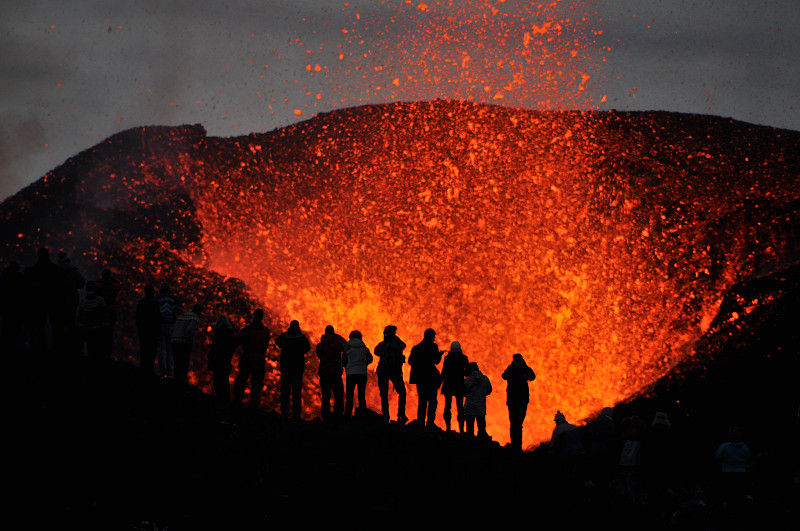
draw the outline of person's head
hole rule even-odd
[[[264,310],[259,308],[254,311],[252,317],[254,322],[260,322],[263,320],[264,316]]]
[[[299,321],[293,319],[290,323],[288,330],[294,332],[300,332],[300,328]]]
[[[325,330],[325,334],[328,335],[333,335],[335,332],[334,327],[330,324],[326,326]]]
[[[450,351],[459,351],[459,353],[462,349],[459,341],[452,341],[450,347]]]
[[[512,357],[512,361],[519,362],[524,362],[524,360],[522,354],[518,353],[514,353]]]
[[[85,290],[87,294],[95,294],[97,290],[95,281],[87,281],[85,285]]]
[[[67,256],[67,255],[64,251],[60,251],[57,256],[58,258],[58,262],[61,263],[68,263],[71,261],[70,260]]]
[[[397,326],[393,325],[387,325],[384,329],[384,336],[388,337],[395,336],[397,331]]]
[[[435,339],[436,333],[434,329],[430,328],[429,328],[425,330],[424,334],[424,338],[427,339],[431,340]]]
[[[554,421],[558,424],[566,422],[566,419],[563,413],[559,411],[558,410],[554,417]]]
[[[479,371],[479,367],[477,362],[470,362],[468,365],[468,370],[470,373]]]
[[[742,437],[741,432],[737,426],[730,426],[728,432],[729,438],[731,442],[740,442],[742,441]]]
[[[104,280],[108,280],[111,278],[112,274],[111,270],[109,269],[103,269],[101,273],[101,278]]]
[[[223,328],[230,329],[234,328],[229,318],[225,315],[220,315],[217,319],[215,325],[215,329],[221,329]]]
[[[360,339],[362,339],[362,334],[361,332],[357,330],[354,330],[350,332],[349,337],[351,339],[355,338]]]
[[[149,284],[147,285],[146,285],[144,289],[145,297],[150,298],[154,297],[156,293],[155,287],[153,285]]]
[[[661,426],[668,428],[670,427],[670,422],[667,414],[663,412],[656,412],[654,418],[652,422],[652,427]]]
[[[38,249],[37,254],[38,259],[43,260],[49,260],[49,249],[46,247],[42,247]]]

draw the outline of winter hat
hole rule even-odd
[[[452,351],[455,350],[459,351],[463,350],[461,348],[460,342],[456,341],[453,341],[450,346],[450,350]]]
[[[512,357],[512,360],[517,361],[524,361],[523,358],[522,354],[518,353],[514,353]]]
[[[349,338],[356,338],[360,339],[362,338],[362,334],[361,332],[357,330],[350,331]]]
[[[554,420],[557,424],[558,423],[566,422],[565,416],[559,411],[557,411],[556,416],[555,414]]]
[[[668,428],[670,427],[670,423],[667,414],[662,412],[657,412],[652,422],[652,426],[662,425]]]
[[[334,334],[334,327],[331,325],[327,325],[325,329],[325,334]]]
[[[397,326],[393,325],[387,325],[384,329],[384,334],[387,335],[395,335],[397,330]]]

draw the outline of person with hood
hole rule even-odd
[[[536,378],[534,371],[528,366],[520,353],[515,353],[512,357],[512,361],[502,374],[502,378],[507,381],[507,398],[506,402],[509,414],[511,447],[518,451],[522,451],[522,439],[523,425],[529,401],[529,383]]]
[[[450,350],[444,359],[442,367],[442,382],[441,393],[444,397],[444,407],[443,416],[447,431],[451,431],[451,421],[452,417],[451,410],[453,400],[455,400],[457,415],[457,421],[460,433],[464,433],[465,416],[464,411],[464,402],[465,390],[464,383],[469,362],[458,341],[453,341],[450,346]]]
[[[378,384],[381,401],[381,411],[385,419],[389,421],[389,400],[388,395],[390,381],[398,397],[398,404],[397,421],[405,424],[408,420],[405,414],[406,400],[406,392],[402,368],[405,361],[404,351],[406,344],[396,335],[397,327],[393,325],[387,325],[384,330],[384,339],[375,348],[375,354],[379,359],[376,371],[378,378]]]
[[[233,324],[227,315],[219,315],[213,328],[210,348],[208,353],[207,368],[212,374],[212,383],[215,396],[224,404],[230,403],[230,374],[232,367],[232,359],[239,342]]]
[[[305,366],[305,354],[311,350],[310,343],[306,335],[302,333],[298,320],[292,320],[287,330],[279,335],[274,342],[281,350],[279,360],[279,368],[281,375],[281,415],[285,418],[289,418],[289,410],[291,402],[292,419],[300,420],[302,411],[302,396],[303,378]]]
[[[342,364],[342,356],[346,340],[340,335],[336,333],[332,325],[327,325],[325,331],[316,347],[316,354],[319,359],[318,375],[321,394],[321,416],[323,420],[338,419],[343,415],[343,401],[344,390],[342,380],[343,369]],[[331,396],[334,398],[333,415],[331,418]]]
[[[437,365],[441,362],[442,354],[434,340],[437,333],[431,328],[427,328],[424,333],[423,340],[412,348],[409,357],[408,362],[411,368],[409,382],[416,385],[418,398],[417,420],[421,425],[433,426],[435,422],[435,415],[437,407],[437,393],[442,380]]]
[[[184,313],[177,317],[171,336],[171,341],[174,359],[174,382],[180,386],[186,385],[189,370],[191,354],[191,350],[195,336],[200,324],[200,317],[203,311],[203,306],[199,304],[195,304],[191,310]]]
[[[72,264],[64,251],[58,253],[58,260],[57,264],[59,275],[57,286],[58,292],[55,299],[56,306],[52,326],[54,347],[63,352],[70,352],[74,350],[76,333],[75,328],[75,318],[80,299],[80,292],[85,285],[85,279],[77,267]]]
[[[342,358],[342,363],[346,372],[346,395],[345,416],[349,417],[353,414],[354,400],[354,395],[357,387],[358,401],[359,405],[355,412],[363,412],[367,410],[366,399],[367,367],[373,360],[372,354],[363,341],[361,331],[355,330],[349,334],[349,339],[344,345],[344,350]]]
[[[485,438],[489,438],[486,429],[486,398],[492,391],[492,386],[490,381],[480,370],[477,362],[470,362],[468,365],[468,374],[464,382],[465,390],[465,395],[464,410],[467,429],[467,433],[471,436],[475,435],[475,425],[477,422],[478,428],[478,437]]]
[[[250,384],[249,407],[256,408],[260,405],[260,402],[266,370],[266,355],[272,332],[263,324],[264,310],[259,308],[253,312],[251,322],[242,328],[237,339],[237,343],[242,346],[242,351],[239,356],[237,375],[233,384],[233,399],[235,404],[241,405],[244,399],[245,390],[249,379]]]

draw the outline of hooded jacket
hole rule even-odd
[[[528,382],[533,381],[536,377],[534,372],[526,363],[523,358],[515,355],[514,359],[502,374],[502,378],[507,381],[507,405],[522,405],[529,403],[529,387]]]
[[[319,359],[319,364],[318,373],[320,377],[334,377],[341,376],[343,371],[342,362],[341,358],[346,340],[340,335],[333,332],[323,334],[316,348],[316,354]]]
[[[298,325],[293,324],[288,329],[277,337],[275,341],[276,345],[281,349],[279,360],[279,369],[284,376],[302,374],[305,367],[305,354],[311,350],[309,339],[301,331]]]
[[[465,389],[465,396],[464,411],[465,415],[474,416],[486,416],[486,398],[492,391],[491,381],[476,368],[466,378],[464,383]]]
[[[344,353],[342,359],[343,364],[346,371],[347,375],[367,375],[367,367],[372,360],[372,355],[361,338],[353,337],[348,340],[344,346]]]

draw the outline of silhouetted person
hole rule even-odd
[[[410,352],[408,362],[411,368],[409,382],[416,385],[418,397],[417,421],[424,425],[433,426],[435,422],[435,416],[437,405],[437,396],[439,387],[441,383],[441,377],[437,365],[441,362],[442,355],[435,341],[436,332],[430,328],[424,331],[423,340],[413,347]]]
[[[671,433],[671,424],[666,413],[656,412],[649,431],[645,433],[642,442],[641,459],[643,476],[647,493],[647,502],[661,507],[668,500],[668,492],[674,487],[672,479],[677,464],[675,459],[676,443]]]
[[[310,343],[306,335],[302,333],[298,321],[293,320],[286,331],[282,333],[276,338],[275,343],[281,350],[279,361],[279,366],[281,374],[281,414],[284,418],[288,418],[291,403],[292,418],[300,421],[302,412],[302,397],[303,377],[305,366],[305,354],[310,351]]]
[[[200,325],[200,320],[203,310],[203,306],[199,304],[195,304],[191,310],[184,313],[177,317],[172,331],[171,338],[172,347],[174,358],[174,382],[181,386],[187,383],[187,379],[190,365],[191,351],[195,337]]]
[[[10,354],[20,352],[24,346],[24,336],[26,308],[26,288],[25,277],[18,262],[12,260],[0,275],[0,346],[4,353]]]
[[[458,428],[460,433],[464,433],[465,421],[464,405],[465,391],[464,382],[466,377],[469,363],[467,356],[463,352],[459,341],[453,341],[450,346],[450,350],[444,358],[442,366],[442,380],[441,393],[444,397],[444,404],[443,417],[446,427],[446,431],[451,431],[451,422],[452,416],[451,409],[453,400],[456,406]]]
[[[641,501],[644,492],[641,477],[641,445],[643,426],[641,419],[637,416],[622,418],[620,434],[621,444],[617,477],[617,494],[627,501],[635,503]]]
[[[354,330],[349,335],[349,339],[345,344],[342,362],[346,372],[346,397],[345,414],[348,418],[352,415],[354,404],[354,394],[357,389],[358,401],[358,407],[355,412],[363,412],[367,410],[366,399],[367,368],[373,359],[371,352],[364,343],[360,331]]]
[[[77,310],[80,298],[80,291],[85,285],[85,279],[76,266],[72,264],[65,252],[59,252],[57,266],[59,271],[53,323],[53,339],[54,347],[62,352],[70,352],[75,350],[76,338],[76,330],[75,326]]]
[[[468,374],[464,382],[465,388],[465,398],[464,409],[467,433],[471,436],[475,436],[475,424],[477,423],[478,430],[477,435],[481,438],[488,438],[488,434],[486,431],[486,398],[492,391],[492,386],[490,381],[480,370],[477,362],[470,362],[468,365]]]
[[[344,411],[344,387],[342,381],[343,368],[342,363],[342,356],[346,339],[336,333],[332,325],[327,325],[316,347],[316,354],[319,360],[318,372],[321,395],[321,416],[323,420],[339,419]],[[333,415],[331,418],[331,398],[333,398]]]
[[[98,295],[102,297],[105,301],[108,314],[107,322],[102,331],[102,347],[104,351],[104,357],[110,357],[113,349],[113,338],[115,326],[118,319],[118,296],[122,288],[121,284],[116,277],[114,277],[110,269],[104,269],[101,273],[101,278],[96,281],[96,287]]]
[[[174,361],[171,340],[172,329],[176,319],[183,311],[182,305],[178,297],[172,293],[170,285],[165,282],[161,284],[157,297],[159,301],[160,310],[162,317],[162,330],[158,344],[158,372],[161,377],[172,378],[174,371]]]
[[[591,480],[598,489],[607,490],[616,470],[620,453],[620,434],[613,416],[614,412],[612,407],[604,407],[595,419],[588,423],[586,428],[587,448]]]
[[[227,315],[220,315],[217,319],[212,332],[211,344],[208,354],[208,369],[212,374],[212,383],[215,396],[222,402],[227,404],[230,400],[230,374],[232,367],[232,359],[239,342],[233,325]]]
[[[147,374],[154,374],[154,364],[158,346],[158,341],[162,330],[161,323],[161,317],[159,301],[156,296],[156,291],[154,285],[146,285],[144,289],[144,297],[138,301],[136,311],[136,325],[140,346],[140,369]]]
[[[506,402],[509,414],[510,430],[510,439],[512,448],[522,451],[522,442],[523,424],[526,416],[529,399],[529,383],[536,378],[534,371],[528,366],[520,353],[515,353],[512,357],[512,361],[502,374],[502,378],[507,381],[507,398]]]
[[[551,453],[555,458],[561,480],[564,484],[574,486],[575,481],[581,477],[581,469],[585,453],[579,429],[567,421],[563,413],[559,411],[554,416],[555,427],[548,445]]]
[[[249,379],[250,385],[249,406],[255,408],[259,407],[266,369],[266,355],[271,335],[270,331],[263,323],[264,313],[263,309],[256,309],[253,314],[251,322],[243,328],[239,334],[238,342],[243,347],[238,362],[238,372],[233,385],[233,394],[234,400],[238,405],[243,402],[246,387]]]
[[[82,353],[85,345],[87,355],[93,359],[100,359],[105,358],[106,351],[103,347],[103,330],[107,323],[108,315],[105,302],[97,293],[94,281],[90,281],[85,284],[84,295],[80,300],[76,320],[76,325],[79,337],[78,346],[78,352]]]
[[[406,405],[406,391],[403,376],[403,365],[405,361],[404,351],[406,344],[396,335],[397,327],[393,325],[387,325],[384,330],[384,339],[375,348],[375,354],[379,359],[376,371],[381,402],[381,413],[387,421],[390,417],[389,408],[389,385],[390,381],[398,396],[397,422],[404,423],[408,420],[405,413]]]
[[[48,350],[47,337],[49,329],[52,333],[52,326],[55,318],[59,273],[58,266],[50,260],[48,248],[43,247],[38,250],[36,263],[25,270],[25,278],[28,289],[29,315],[29,326],[31,347],[34,352],[42,354]]]
[[[747,473],[751,458],[751,453],[748,446],[744,443],[739,428],[735,426],[731,426],[728,431],[728,440],[719,445],[715,452],[715,458],[720,465],[723,502],[727,504],[739,504],[743,502],[747,493]]]

